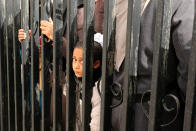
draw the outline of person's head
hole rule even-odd
[[[78,42],[75,46],[73,51],[72,62],[72,67],[76,77],[80,78],[81,76],[82,78],[83,66],[83,46],[82,42]]]
[[[73,52],[73,54],[72,59],[73,57],[72,66],[73,70],[76,76],[76,77],[80,78],[82,77],[83,69],[83,44],[82,42],[78,42],[75,46]],[[97,79],[97,77],[100,77],[101,73],[101,68],[102,52],[102,48],[100,44],[96,42],[94,42],[94,44],[92,48],[93,54],[93,73],[94,79]],[[96,73],[99,72],[99,74]]]

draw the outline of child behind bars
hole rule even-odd
[[[93,87],[89,89],[92,91],[91,104],[92,107],[91,112],[91,118],[90,127],[91,131],[99,131],[100,127],[100,107],[101,105],[100,88],[99,84],[100,86],[101,69],[102,51],[102,47],[100,43],[96,42],[95,41],[92,48],[93,56],[93,85],[92,83]],[[76,131],[80,131],[81,129],[82,121],[81,117],[82,105],[82,96],[81,98],[82,92],[82,83],[83,65],[83,46],[82,42],[78,42],[75,46],[73,52],[73,56],[72,67],[75,74],[76,86]]]

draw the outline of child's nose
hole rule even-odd
[[[77,62],[75,62],[74,66],[76,67],[74,68],[79,68],[79,63]]]

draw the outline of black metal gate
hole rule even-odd
[[[74,44],[77,39],[76,29],[77,19],[77,0],[0,0],[0,130],[3,131],[26,131],[30,130],[35,131],[39,130],[46,131],[52,130],[57,131],[62,130],[62,125],[66,125],[66,131],[74,131],[75,115],[76,110],[74,101],[75,97],[75,84],[74,75],[72,69],[72,53]],[[151,100],[150,102],[148,131],[158,131],[160,123],[160,103],[163,90],[159,85],[162,84],[162,79],[164,76],[164,71],[167,70],[164,66],[167,60],[164,59],[168,52],[170,35],[171,19],[172,18],[170,0],[157,0],[158,4],[155,28],[155,45],[153,53],[153,63],[151,87]],[[128,4],[128,8],[126,52],[124,67],[125,74],[124,85],[128,88],[123,88],[123,107],[122,131],[127,130],[127,125],[134,122],[127,121],[127,114],[134,113],[133,111],[128,109],[134,102],[134,83],[137,79],[137,55],[135,55],[138,50],[140,30],[140,11],[141,0],[129,0]],[[111,98],[108,87],[111,83],[114,66],[115,38],[115,18],[113,14],[115,9],[115,0],[105,0],[104,7],[104,33],[102,69],[102,94],[101,98],[102,102],[101,107],[101,131],[108,130],[110,124],[111,110],[110,111]],[[89,107],[90,99],[88,99],[88,87],[90,86],[92,77],[91,49],[91,45],[94,35],[94,0],[83,0],[84,7],[83,44],[84,56],[83,55],[84,72],[82,83],[83,89],[82,102],[83,100],[82,121],[82,130],[85,131],[89,130],[89,119],[90,115]],[[195,64],[196,56],[195,52],[196,48],[196,22],[195,20],[192,42],[192,47],[190,55],[190,59],[186,95],[184,121],[183,131],[192,131],[196,129],[195,100],[195,76],[196,68]],[[67,38],[66,57],[66,84],[67,88],[66,103],[66,124],[62,119],[62,87],[61,79],[62,69],[62,36],[66,33]],[[48,44],[45,36],[40,33],[39,25],[41,20],[48,20],[49,16],[53,18],[53,45]],[[20,44],[18,40],[17,32],[22,27],[28,35],[28,30],[31,29],[31,40],[27,34],[27,38]],[[52,69],[53,74],[53,88],[50,88],[50,69]],[[41,51],[41,64],[39,61],[39,36],[41,35]],[[39,90],[39,82],[41,78],[42,91]],[[39,64],[42,65],[41,75],[39,75]],[[53,103],[51,108],[51,100]]]

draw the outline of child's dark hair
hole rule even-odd
[[[95,42],[94,43],[92,48],[93,52],[92,51],[93,55],[93,62],[98,61],[96,60],[100,60],[101,62],[102,58],[102,47],[99,43]],[[74,47],[74,49],[77,48],[83,48],[83,42],[79,41],[79,43],[78,41]]]
[[[102,67],[102,47],[100,43],[94,42],[93,49],[93,62],[98,61],[96,60],[100,60],[100,66],[98,68],[93,70],[93,74],[94,82],[98,81],[100,79],[102,72],[101,73],[102,69],[101,71]]]
[[[74,50],[76,48],[83,48],[83,42],[82,41],[78,41],[74,46]]]
[[[101,65],[102,61],[102,48],[101,44],[100,44],[96,42],[95,41],[92,48],[93,58],[93,63],[97,61],[98,60],[100,60],[100,66],[96,69],[93,70],[93,74],[94,82],[98,80],[101,76],[101,67],[102,63]],[[77,48],[83,48],[83,42],[79,41],[79,43],[78,41],[74,47],[74,49]]]
[[[101,63],[102,60],[102,48],[101,44],[100,44],[96,42],[94,42],[93,49],[93,60],[94,62],[98,60],[100,60]]]

